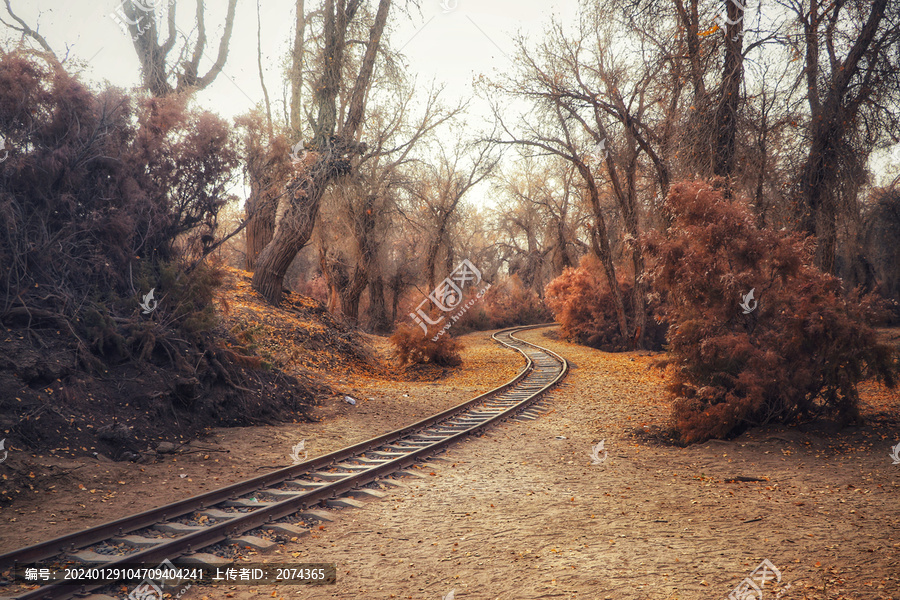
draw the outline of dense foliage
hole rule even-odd
[[[446,332],[433,341],[434,334],[423,331],[420,327],[404,324],[398,326],[390,340],[402,365],[408,365],[431,364],[441,366],[458,366],[463,363],[459,352],[462,348],[461,343]]]
[[[9,53],[0,59],[0,125],[9,154],[0,167],[0,298],[0,318],[6,321],[37,320],[74,323],[99,355],[122,354],[123,332],[116,332],[115,317],[138,316],[140,299],[153,288],[160,314],[189,329],[204,326],[216,277],[197,269],[189,275],[188,261],[200,256],[214,241],[218,212],[228,198],[225,193],[238,162],[234,137],[227,123],[211,114],[190,109],[186,97],[149,98],[133,97],[112,87],[96,94],[61,68],[22,53]]]
[[[568,339],[597,348],[609,351],[619,351],[633,348],[632,341],[623,338],[617,325],[615,311],[607,280],[602,274],[599,262],[593,255],[585,255],[577,268],[568,268],[558,277],[548,284],[546,291],[546,302],[552,311],[564,334]],[[657,311],[656,305],[651,303],[647,325],[646,343],[649,348],[661,349],[665,336],[665,326],[653,317]],[[619,286],[625,296],[631,296],[632,285],[626,281],[620,281]],[[633,329],[633,311],[627,310],[630,306],[626,304],[626,315],[629,325]]]
[[[870,300],[852,301],[843,297],[840,280],[813,267],[811,243],[799,235],[756,226],[752,213],[741,202],[725,199],[721,191],[707,184],[681,183],[673,186],[664,208],[672,223],[667,232],[646,236],[646,249],[653,262],[651,273],[654,287],[662,296],[663,315],[669,326],[668,339],[673,369],[671,389],[675,396],[674,425],[685,442],[732,435],[751,425],[773,422],[787,423],[823,414],[849,423],[859,418],[857,382],[872,374],[893,387],[898,363],[890,348],[876,342],[865,316],[875,308]],[[745,299],[754,289],[754,300]]]

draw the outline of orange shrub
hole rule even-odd
[[[546,300],[567,339],[608,351],[620,351],[630,349],[632,341],[622,338],[610,289],[598,259],[592,255],[585,255],[577,268],[568,268],[558,277],[548,284],[545,295]],[[665,338],[665,326],[659,323],[654,316],[658,311],[656,303],[648,303],[648,315],[645,338],[650,348],[661,349]],[[633,327],[633,311],[629,300],[632,290],[631,284],[620,280],[619,286],[625,300],[626,318],[629,327]]]
[[[394,347],[395,353],[400,360],[402,364],[433,364],[441,366],[458,366],[463,363],[460,354],[462,344],[445,332],[436,341],[432,341],[433,336],[426,333],[420,327],[401,323],[389,340]]]

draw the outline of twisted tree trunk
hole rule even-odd
[[[334,136],[337,123],[337,99],[339,91],[349,24],[360,5],[360,0],[325,0],[325,68],[317,86],[316,101],[318,112],[310,156],[300,167],[300,172],[288,186],[289,209],[278,226],[272,240],[260,254],[251,285],[272,304],[279,304],[283,293],[283,281],[287,270],[299,251],[306,245],[312,233],[322,197],[327,187],[337,176],[350,171],[350,158],[362,154],[367,146],[355,140],[361,126],[365,105],[365,91],[369,86],[380,41],[387,19],[391,0],[380,0],[374,23],[370,29],[366,51],[351,94],[345,123],[339,138]]]

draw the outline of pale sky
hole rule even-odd
[[[401,10],[405,0],[396,0],[389,17],[391,45],[407,57],[410,74],[416,77],[419,87],[445,84],[444,103],[451,106],[462,100],[472,100],[466,120],[473,128],[486,129],[489,111],[485,102],[474,97],[472,82],[479,75],[493,76],[509,70],[514,49],[513,37],[520,31],[532,40],[539,39],[552,14],[568,23],[576,19],[578,0],[420,0],[420,9]],[[37,29],[61,58],[67,55],[88,63],[81,79],[96,84],[105,82],[128,89],[139,85],[139,65],[131,41],[115,18],[122,0],[12,0],[13,11],[32,27]],[[227,63],[212,85],[195,96],[196,104],[229,120],[264,101],[257,68],[257,0],[239,0]],[[266,82],[275,114],[283,116],[283,66],[293,38],[295,0],[260,0],[263,62]],[[204,75],[215,58],[227,8],[227,0],[207,0],[207,46],[199,71]],[[190,33],[195,21],[195,0],[179,0],[176,23],[183,32]],[[489,204],[489,185],[485,181],[474,189],[467,200],[477,205]],[[169,0],[137,0],[148,7],[163,7]],[[4,21],[10,21],[4,9],[0,9]],[[9,36],[9,30],[4,27],[0,35]],[[307,0],[307,9],[318,2]]]
[[[513,51],[512,37],[519,29],[532,38],[540,35],[552,13],[569,20],[576,14],[577,0],[421,0],[421,12],[411,8],[412,16],[399,9],[400,0],[391,9],[392,44],[395,49],[402,48],[421,86],[435,80],[447,84],[447,101],[472,97],[472,79],[479,74],[491,75],[508,69]],[[83,78],[93,82],[107,80],[114,85],[129,88],[139,84],[138,62],[130,41],[113,16],[121,3],[117,0],[11,0],[14,11],[42,34],[60,57],[66,54],[88,62]],[[243,113],[263,100],[257,69],[257,33],[256,0],[239,0],[227,64],[212,86],[197,95],[198,104],[227,118]],[[282,99],[282,77],[281,66],[290,47],[293,34],[294,0],[261,0],[263,59],[266,80],[273,103]],[[206,0],[208,43],[200,73],[205,73],[216,54],[227,4],[226,0]],[[194,22],[194,0],[179,0],[178,26],[187,33]],[[139,0],[150,6],[163,4],[168,0]]]
[[[472,99],[469,122],[473,126],[482,125],[489,115],[485,103],[473,97],[472,80],[480,74],[491,76],[507,71],[512,66],[509,58],[514,52],[513,36],[520,31],[533,42],[540,38],[551,16],[555,15],[564,23],[575,23],[579,0],[420,0],[421,10],[411,9],[412,17],[400,8],[405,0],[395,0],[390,19],[392,47],[402,50],[420,86],[425,87],[432,81],[446,84],[445,103],[453,104],[460,99]],[[140,83],[138,62],[130,40],[112,16],[120,6],[120,0],[11,0],[14,11],[42,34],[60,57],[68,55],[88,63],[82,78],[95,83],[105,80],[116,86],[131,88]],[[238,0],[237,13],[228,59],[223,71],[211,86],[196,96],[198,105],[229,119],[250,109],[263,99],[257,71],[257,31],[256,0]],[[294,0],[261,0],[263,59],[266,81],[275,111],[282,111],[283,86],[282,65],[293,40]],[[215,56],[227,6],[226,0],[206,0],[208,43],[205,57],[201,62],[201,73],[205,73]],[[179,0],[178,25],[186,33],[194,24],[194,0]],[[885,163],[900,162],[900,145],[894,147],[893,160],[884,160],[889,154],[878,152],[883,158],[876,162],[876,180],[893,171]],[[148,6],[161,5],[169,0],[137,0]],[[4,28],[0,35],[8,36],[10,31]],[[10,20],[0,8],[4,20]]]

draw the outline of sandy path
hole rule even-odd
[[[608,354],[545,338],[542,330],[523,334],[560,352],[574,364],[569,378],[547,400],[552,412],[535,421],[506,423],[451,450],[418,471],[422,476],[359,509],[336,510],[334,522],[264,558],[271,562],[336,562],[339,583],[325,587],[283,586],[193,587],[185,599],[258,598],[388,598],[441,599],[453,588],[458,599],[723,599],[765,558],[782,572],[782,598],[900,599],[900,467],[892,465],[886,453],[900,438],[896,423],[832,432],[777,428],[760,429],[730,442],[715,442],[683,449],[632,434],[633,429],[665,425],[668,411],[660,372],[649,367],[653,358],[636,354]],[[352,382],[358,394],[377,398],[360,405],[367,414],[334,404],[335,418],[322,423],[218,432],[218,444],[260,449],[241,464],[232,453],[229,460],[244,473],[255,465],[281,460],[283,447],[299,435],[314,436],[316,453],[378,433],[374,430],[414,415],[395,413],[398,406],[424,414],[474,395],[480,376],[511,377],[519,360],[476,335],[470,336],[467,373],[454,375],[449,386],[383,382]],[[589,448],[604,438],[609,456],[600,466],[590,466]],[[767,478],[763,482],[725,483],[734,476]],[[198,459],[190,466],[199,477],[206,463]],[[764,587],[766,600],[777,597],[771,583]]]
[[[634,354],[612,355],[544,339],[541,332],[524,334],[560,351],[576,365],[566,384],[551,395],[553,412],[533,422],[509,422],[450,451],[420,471],[425,478],[407,480],[410,486],[361,509],[346,510],[315,537],[285,546],[283,552],[304,561],[336,562],[339,582],[330,587],[200,588],[196,597],[221,598],[289,597],[294,598],[442,598],[453,588],[457,598],[518,600],[537,598],[618,599],[679,599],[724,598],[765,558],[782,571],[782,598],[899,598],[900,472],[887,457],[881,431],[850,430],[828,443],[813,434],[770,428],[731,442],[717,442],[685,449],[638,441],[622,428],[665,423],[667,411],[659,372],[647,370],[652,359]],[[610,458],[600,466],[590,466],[588,447],[605,438]],[[763,482],[725,483],[723,479],[740,475],[769,478]],[[776,597],[769,582],[764,598]]]

